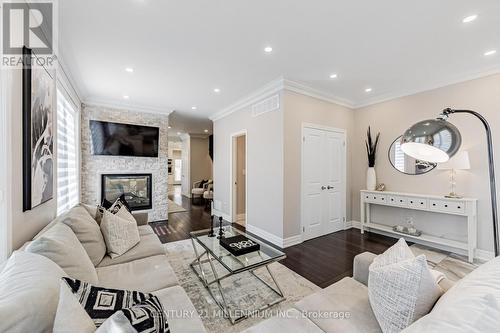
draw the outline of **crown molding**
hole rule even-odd
[[[87,98],[83,103],[84,105],[110,108],[120,110],[133,111],[131,112],[149,113],[167,115],[167,116],[171,114],[174,110],[174,108],[160,108],[124,103],[117,102],[113,100],[99,99],[91,98]]]
[[[331,94],[311,87],[305,84],[280,77],[277,79],[272,81],[245,97],[218,112],[209,118],[211,121],[216,121],[228,116],[235,112],[251,105],[271,95],[284,90],[290,91],[321,100],[350,108],[353,108],[353,104],[350,100],[343,99]]]
[[[354,103],[348,100],[334,95],[324,91],[313,88],[305,84],[290,80],[284,79],[283,85],[284,89],[290,91],[294,92],[328,102],[349,108],[354,108]]]
[[[259,89],[250,94],[227,107],[216,113],[212,116],[208,118],[214,122],[228,116],[233,113],[241,109],[249,106],[257,102],[267,96],[278,92],[283,90],[284,83],[284,79],[285,78],[281,77],[268,83]]]
[[[385,94],[366,101],[366,102],[357,103],[353,105],[353,109],[358,109],[377,104],[397,99],[414,95],[421,93],[427,92],[465,82],[490,76],[495,75],[500,73],[500,67],[496,67],[486,71],[476,72],[472,72],[464,75],[452,80],[448,80],[438,81],[426,87],[427,88],[401,90],[397,92]]]

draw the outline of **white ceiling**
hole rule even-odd
[[[500,0],[423,0],[419,1],[401,0],[255,0],[251,1],[235,0],[64,0],[60,2],[60,53],[84,100],[144,107],[168,111],[175,110],[187,116],[208,117],[269,82],[281,76],[303,83],[353,105],[362,105],[390,97],[417,92],[500,70]],[[466,24],[462,23],[462,18],[473,14],[479,15],[476,21]],[[491,49],[499,49],[496,55],[485,57],[483,53]],[[263,49],[270,44],[274,51],[267,55]],[[329,80],[330,73],[338,73],[338,79]],[[133,74],[125,72],[126,66],[135,69]],[[221,88],[219,95],[213,92],[213,88]],[[367,87],[374,89],[371,93],[364,92]],[[130,100],[124,100],[122,95],[130,95]]]

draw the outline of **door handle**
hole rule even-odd
[[[332,186],[328,186],[327,189],[330,189],[328,190],[333,189],[335,188]]]
[[[325,186],[321,186],[321,190],[324,190],[328,188]]]

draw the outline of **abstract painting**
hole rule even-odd
[[[30,65],[35,56],[30,49],[24,48],[23,78],[23,211],[27,211],[52,199],[54,190],[53,186],[54,176],[54,123],[55,107],[54,103],[55,93],[55,84],[54,77],[44,68],[38,65]]]

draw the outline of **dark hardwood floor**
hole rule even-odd
[[[287,258],[281,261],[282,264],[320,287],[324,288],[348,276],[352,276],[353,260],[356,255],[367,251],[379,254],[383,252],[397,241],[396,239],[377,234],[366,232],[362,235],[358,229],[348,229],[310,240],[297,245],[284,249]]]
[[[367,251],[380,254],[395,243],[397,239],[377,234],[366,232],[362,235],[357,229],[349,229],[310,240],[295,246],[284,249],[287,258],[279,262],[317,285],[324,288],[338,281],[347,276],[352,276],[352,265],[354,257],[358,254]],[[168,197],[188,211],[169,214],[169,220],[150,223],[163,244],[190,238],[189,232],[197,230],[210,228],[210,210],[203,205],[193,205],[189,199],[180,195],[179,189]]]
[[[192,204],[190,199],[185,197],[180,194],[180,190],[177,188],[175,194],[169,195],[169,199],[180,205],[188,211],[169,214],[169,220],[150,223],[153,228],[163,244],[164,243],[187,239],[191,238],[188,234],[192,231],[206,229],[210,227],[210,209],[205,207],[204,205],[196,205]]]

